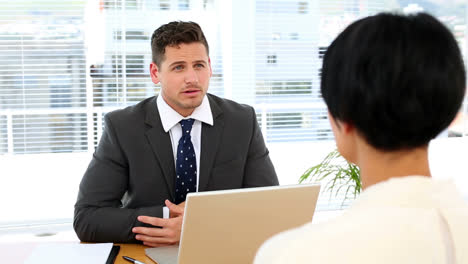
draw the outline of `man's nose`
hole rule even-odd
[[[198,83],[198,76],[195,70],[191,68],[186,71],[185,80],[186,83],[190,83],[194,84]]]

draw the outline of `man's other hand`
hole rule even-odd
[[[169,209],[169,217],[172,218],[182,215],[183,215],[185,207],[185,201],[177,205],[174,204],[167,200],[166,201],[166,205]],[[173,206],[171,206],[167,205],[169,204]]]
[[[178,205],[171,203],[168,199],[164,202],[170,211],[170,218],[166,219],[157,217],[143,216],[138,216],[138,221],[151,225],[156,227],[133,227],[132,232],[136,234],[136,239],[142,241],[144,245],[152,247],[157,247],[178,244],[180,240],[181,230],[184,213],[185,206],[185,202],[181,203]]]

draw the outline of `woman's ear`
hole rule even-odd
[[[343,130],[344,130],[344,133],[349,134],[349,133],[354,131],[355,129],[354,125],[352,123],[346,122],[340,122]]]
[[[337,119],[335,118],[328,112],[328,117],[331,123],[332,123],[332,127],[336,127],[336,129],[338,129],[340,133],[344,133],[347,134],[354,131],[355,128],[353,124],[349,122],[345,122]]]

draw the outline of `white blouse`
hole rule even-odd
[[[301,227],[278,234],[264,243],[257,253],[254,264],[295,263],[331,263],[335,264],[352,263],[366,264],[383,263],[412,263],[451,263],[468,264],[468,205],[451,181],[440,181],[420,176],[409,176],[402,178],[395,178],[372,186],[365,190],[347,211],[342,215],[325,223],[316,224],[308,223]]]

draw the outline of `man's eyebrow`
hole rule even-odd
[[[197,60],[192,63],[200,63],[207,64],[207,61],[205,60]]]
[[[181,64],[186,64],[186,62],[184,61],[176,61],[172,63],[168,66],[170,67]]]
[[[172,67],[176,65],[187,64],[187,62],[185,61],[176,61],[172,63],[168,66],[171,67]],[[205,60],[196,60],[191,63],[195,64],[202,63],[204,64],[208,64],[209,63]]]

